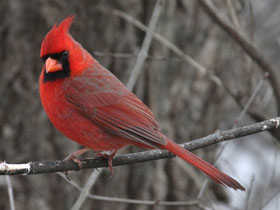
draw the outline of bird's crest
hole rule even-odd
[[[73,23],[75,16],[73,15],[66,18],[57,26],[55,24],[45,37],[42,43],[41,48],[40,56],[42,57],[48,54],[59,53],[68,49],[64,49],[71,46],[73,42],[71,37],[68,32],[72,23]]]

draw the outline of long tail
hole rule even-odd
[[[240,189],[238,190],[245,191],[245,188],[238,182],[229,176],[217,169],[213,166],[200,158],[194,154],[180,146],[171,140],[168,140],[168,144],[162,148],[168,150],[177,156],[181,158],[191,164],[195,166],[201,170],[210,177],[216,182],[223,185],[234,189],[235,190]]]

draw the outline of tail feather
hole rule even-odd
[[[168,140],[168,144],[164,147],[171,152],[189,163],[195,166],[201,170],[210,177],[216,182],[223,185],[234,189],[235,190],[240,189],[238,190],[245,191],[245,188],[238,182],[234,179],[219,170],[210,164],[200,158],[194,154],[180,146],[174,142],[170,140]]]

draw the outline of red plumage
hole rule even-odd
[[[68,31],[75,16],[67,17],[58,27],[54,26],[46,36],[42,43],[40,55],[46,63],[43,68],[40,78],[40,94],[42,103],[49,118],[56,128],[69,138],[84,146],[99,152],[104,151],[116,151],[121,148],[130,145],[146,148],[153,148],[166,149],[205,172],[209,176],[216,182],[235,189],[246,190],[237,181],[212,166],[192,153],[186,150],[169,139],[163,134],[152,112],[110,72],[99,64],[88,52],[69,35]]]

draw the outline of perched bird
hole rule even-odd
[[[86,147],[79,151],[73,153],[68,157],[80,164],[76,157],[85,152],[91,149],[104,156],[104,151],[111,151],[107,155],[109,166],[112,170],[112,160],[114,156],[119,149],[129,145],[150,149],[155,148],[168,150],[177,156],[200,169],[216,182],[234,189],[245,190],[245,188],[235,180],[217,169],[197,156],[180,146],[165,136],[162,132],[159,124],[150,110],[138,97],[126,88],[122,82],[100,64],[77,42],[72,37],[68,32],[75,16],[70,16],[61,22],[58,26],[54,25],[53,27],[47,34],[42,42],[40,56],[44,62],[44,65],[40,77],[40,95],[42,104],[49,118],[55,127],[66,136],[71,139]]]

